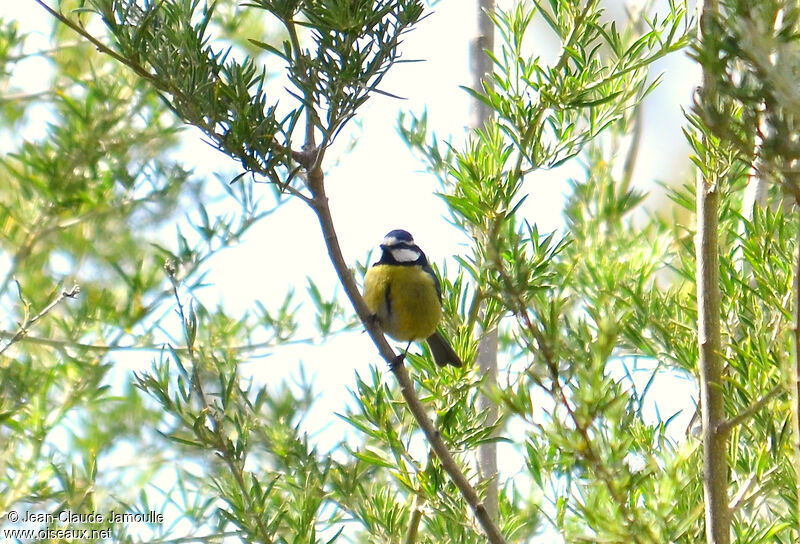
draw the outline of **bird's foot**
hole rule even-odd
[[[390,370],[394,371],[398,366],[398,365],[402,365],[405,359],[411,344],[411,341],[409,341],[404,351],[396,356],[394,360],[390,365]]]
[[[393,371],[399,366],[403,365],[406,356],[406,352],[404,351],[396,356],[393,361],[389,364],[389,368],[392,372]]]

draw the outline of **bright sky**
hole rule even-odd
[[[351,135],[359,140],[354,150],[328,172],[327,190],[346,260],[362,262],[387,231],[398,228],[408,229],[433,261],[456,268],[452,256],[463,251],[464,238],[446,221],[446,206],[434,193],[438,185],[404,145],[396,131],[398,113],[403,110],[420,114],[427,107],[430,125],[441,139],[450,136],[456,145],[463,141],[470,109],[468,96],[458,85],[470,85],[468,43],[475,30],[472,4],[459,0],[442,0],[419,28],[405,36],[403,58],[425,60],[397,66],[384,81],[383,90],[408,99],[403,101],[375,95],[359,113],[360,128],[341,135],[339,150]],[[301,202],[293,202],[251,232],[244,242],[213,262],[208,280],[215,284],[202,297],[210,306],[219,299],[232,315],[244,314],[257,298],[269,308],[278,304],[291,284],[303,293],[306,275],[312,275],[328,296],[336,282],[314,215]],[[295,361],[302,361],[321,395],[308,418],[308,427],[324,451],[335,444],[352,429],[333,414],[343,412],[354,382],[354,372],[367,373],[370,364],[384,366],[366,335],[356,333],[333,338],[323,345],[286,347],[271,356],[245,363],[244,373],[251,372],[266,384],[298,373]],[[680,107],[689,103],[697,71],[685,57],[676,55],[656,64],[654,73],[666,71],[662,84],[648,99],[644,108],[644,136],[634,182],[645,189],[655,189],[654,181],[677,181],[688,170],[687,147],[680,129],[683,118]],[[525,213],[545,232],[562,227],[561,210],[567,177],[582,175],[576,163],[557,170],[537,174],[527,187],[536,197],[527,199]],[[50,21],[42,9],[30,1],[0,3],[0,17],[20,19],[22,31],[32,32],[31,46],[46,48]],[[201,171],[232,170],[230,162],[197,139],[188,139],[184,152],[186,163]],[[658,399],[661,418],[691,406],[692,389],[686,382],[666,380],[653,389],[665,392]],[[47,61],[33,58],[20,65],[16,80],[24,79],[26,88],[36,89],[46,85]],[[25,136],[32,139],[42,135],[47,111],[32,112]],[[152,355],[120,357],[120,364],[139,369],[149,367]],[[557,51],[555,44],[542,41],[541,54],[546,58]],[[544,26],[534,36],[550,35]],[[0,150],[11,142],[0,140]],[[336,146],[328,156],[337,156]],[[269,191],[261,185],[256,191]]]

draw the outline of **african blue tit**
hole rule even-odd
[[[426,339],[437,365],[444,366],[448,364],[459,367],[463,364],[447,340],[436,330],[442,316],[440,284],[424,253],[415,243],[409,232],[397,229],[388,233],[380,246],[382,251],[381,258],[367,272],[365,278],[364,298],[367,305],[380,324],[385,333],[394,339],[402,342]]]

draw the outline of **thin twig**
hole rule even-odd
[[[759,497],[765,494],[768,487],[762,484],[780,468],[776,465],[765,472],[759,472],[751,474],[747,481],[741,486],[739,491],[731,501],[729,508],[733,514],[744,506],[752,502]],[[749,492],[757,482],[759,485],[756,490],[749,494]]]
[[[294,60],[297,66],[301,67],[304,71],[309,84],[302,89],[303,93],[303,103],[306,116],[305,125],[305,137],[303,151],[315,153],[313,162],[300,163],[305,165],[308,171],[316,170],[320,166],[325,147],[325,142],[319,146],[316,145],[315,133],[315,128],[319,121],[316,110],[314,107],[314,97],[309,89],[313,88],[312,71],[308,68],[306,60],[303,54],[299,39],[295,22],[290,19],[283,21],[289,35],[291,44],[294,54]]]
[[[120,54],[115,51],[101,42],[81,26],[51,7],[42,0],[33,0],[38,4],[57,20],[71,29],[86,39],[96,47],[101,52],[113,58],[122,64],[133,70],[137,75],[150,82],[157,88],[161,90],[177,96],[185,102],[188,102],[187,97],[178,90],[164,86],[163,82],[139,64]]]
[[[16,55],[9,55],[4,58],[4,61],[11,63],[12,62],[19,62],[30,58],[39,57],[52,57],[62,52],[67,49],[76,48],[82,46],[84,42],[77,42],[60,44],[60,46],[49,49],[44,49],[27,53],[23,53]]]
[[[28,102],[37,100],[46,97],[56,96],[56,92],[50,89],[27,93],[6,94],[0,98],[0,105],[7,104],[11,104],[17,102]]]
[[[119,351],[140,352],[162,352],[168,344],[167,342],[135,345],[121,345],[113,343],[105,344],[91,344],[68,340],[62,340],[28,335],[24,335],[18,342],[27,343],[51,347],[59,350],[72,349],[103,353]],[[245,354],[264,349],[277,349],[282,346],[307,344],[320,340],[314,337],[302,338],[282,341],[278,345],[273,339],[261,342],[229,345],[217,344],[213,347],[220,352],[230,352],[240,354]],[[12,339],[18,332],[4,331],[0,330],[0,339]],[[330,332],[325,336],[333,336],[353,328],[346,326],[341,329]],[[172,350],[180,354],[189,354],[188,348],[173,347]]]
[[[764,408],[775,398],[784,392],[785,388],[783,384],[778,384],[771,389],[767,394],[734,417],[724,421],[718,425],[719,432],[727,432],[748,420]]]
[[[12,345],[18,341],[27,334],[28,330],[62,301],[66,298],[75,298],[80,292],[80,288],[77,284],[68,290],[62,290],[57,297],[36,315],[28,319],[20,325],[19,329],[0,351],[0,356]]]

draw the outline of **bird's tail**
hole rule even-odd
[[[443,367],[449,364],[456,367],[461,367],[463,363],[447,340],[437,331],[427,338],[427,342],[432,353],[436,364]]]

